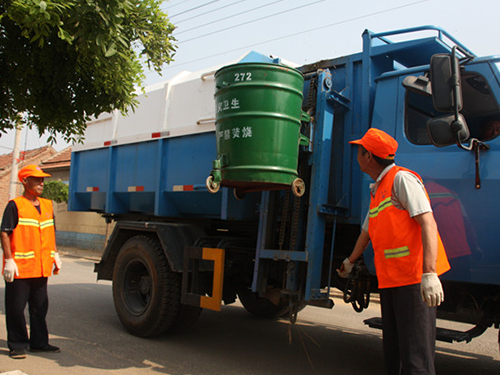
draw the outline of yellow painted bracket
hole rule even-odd
[[[200,296],[200,307],[217,311],[221,311],[221,306],[223,287],[224,265],[224,261],[225,253],[223,249],[215,248],[203,248],[202,253],[202,259],[207,260],[212,260],[214,263],[212,297]]]
[[[224,265],[225,253],[224,249],[214,248],[205,248],[185,247],[182,287],[182,293],[181,302],[184,304],[206,308],[211,310],[220,311],[221,307],[223,288]],[[197,263],[200,260],[206,260],[213,261],[213,272],[212,293],[211,297],[194,293],[192,290],[196,290],[197,286],[195,280],[198,280],[198,272],[204,272],[204,270],[200,271]],[[188,291],[189,275],[191,275],[191,290]],[[194,260],[192,268],[190,266],[190,260]]]

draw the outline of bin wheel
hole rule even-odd
[[[305,184],[303,180],[299,178],[297,178],[291,183],[292,192],[296,197],[300,197],[304,195],[306,188],[305,189]]]
[[[215,176],[211,175],[206,179],[206,186],[209,192],[212,193],[216,193],[218,192],[220,188],[220,184],[216,182],[214,182],[214,177]]]

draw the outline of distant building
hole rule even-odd
[[[69,184],[69,174],[71,162],[71,147],[67,147],[67,148],[50,157],[43,160],[40,166],[45,172],[51,174],[51,177],[47,180],[59,180]]]
[[[2,214],[9,200],[10,185],[12,164],[13,154],[12,153],[0,155],[0,211]],[[40,148],[21,152],[19,163],[19,169],[26,165],[33,164],[40,165],[44,159],[45,160],[56,154],[56,150],[49,146],[45,146]],[[15,181],[17,185],[16,196],[20,195],[22,192],[22,185],[16,177]]]

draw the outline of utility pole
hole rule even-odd
[[[16,127],[14,147],[13,152],[11,172],[11,176],[9,194],[9,199],[11,200],[17,197],[17,188],[19,184],[17,180],[18,170],[18,164],[20,153],[20,147],[22,131],[22,113],[19,113],[18,115]]]

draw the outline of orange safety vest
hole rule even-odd
[[[395,166],[382,178],[374,197],[371,197],[369,217],[369,233],[375,255],[375,265],[379,284],[379,288],[390,288],[416,284],[420,283],[423,271],[423,249],[420,224],[410,217],[408,211],[396,208],[392,203],[391,196],[395,176],[398,171],[405,170],[414,174],[421,180],[417,173],[401,167]],[[438,276],[450,269],[443,244],[438,232],[438,252],[436,268]]]
[[[51,275],[54,262],[55,246],[55,232],[52,201],[47,199],[39,198],[41,214],[24,196],[13,199],[18,209],[18,224],[9,237],[11,246],[12,255],[18,267],[19,275],[15,277],[21,279],[29,278],[48,277]]]

